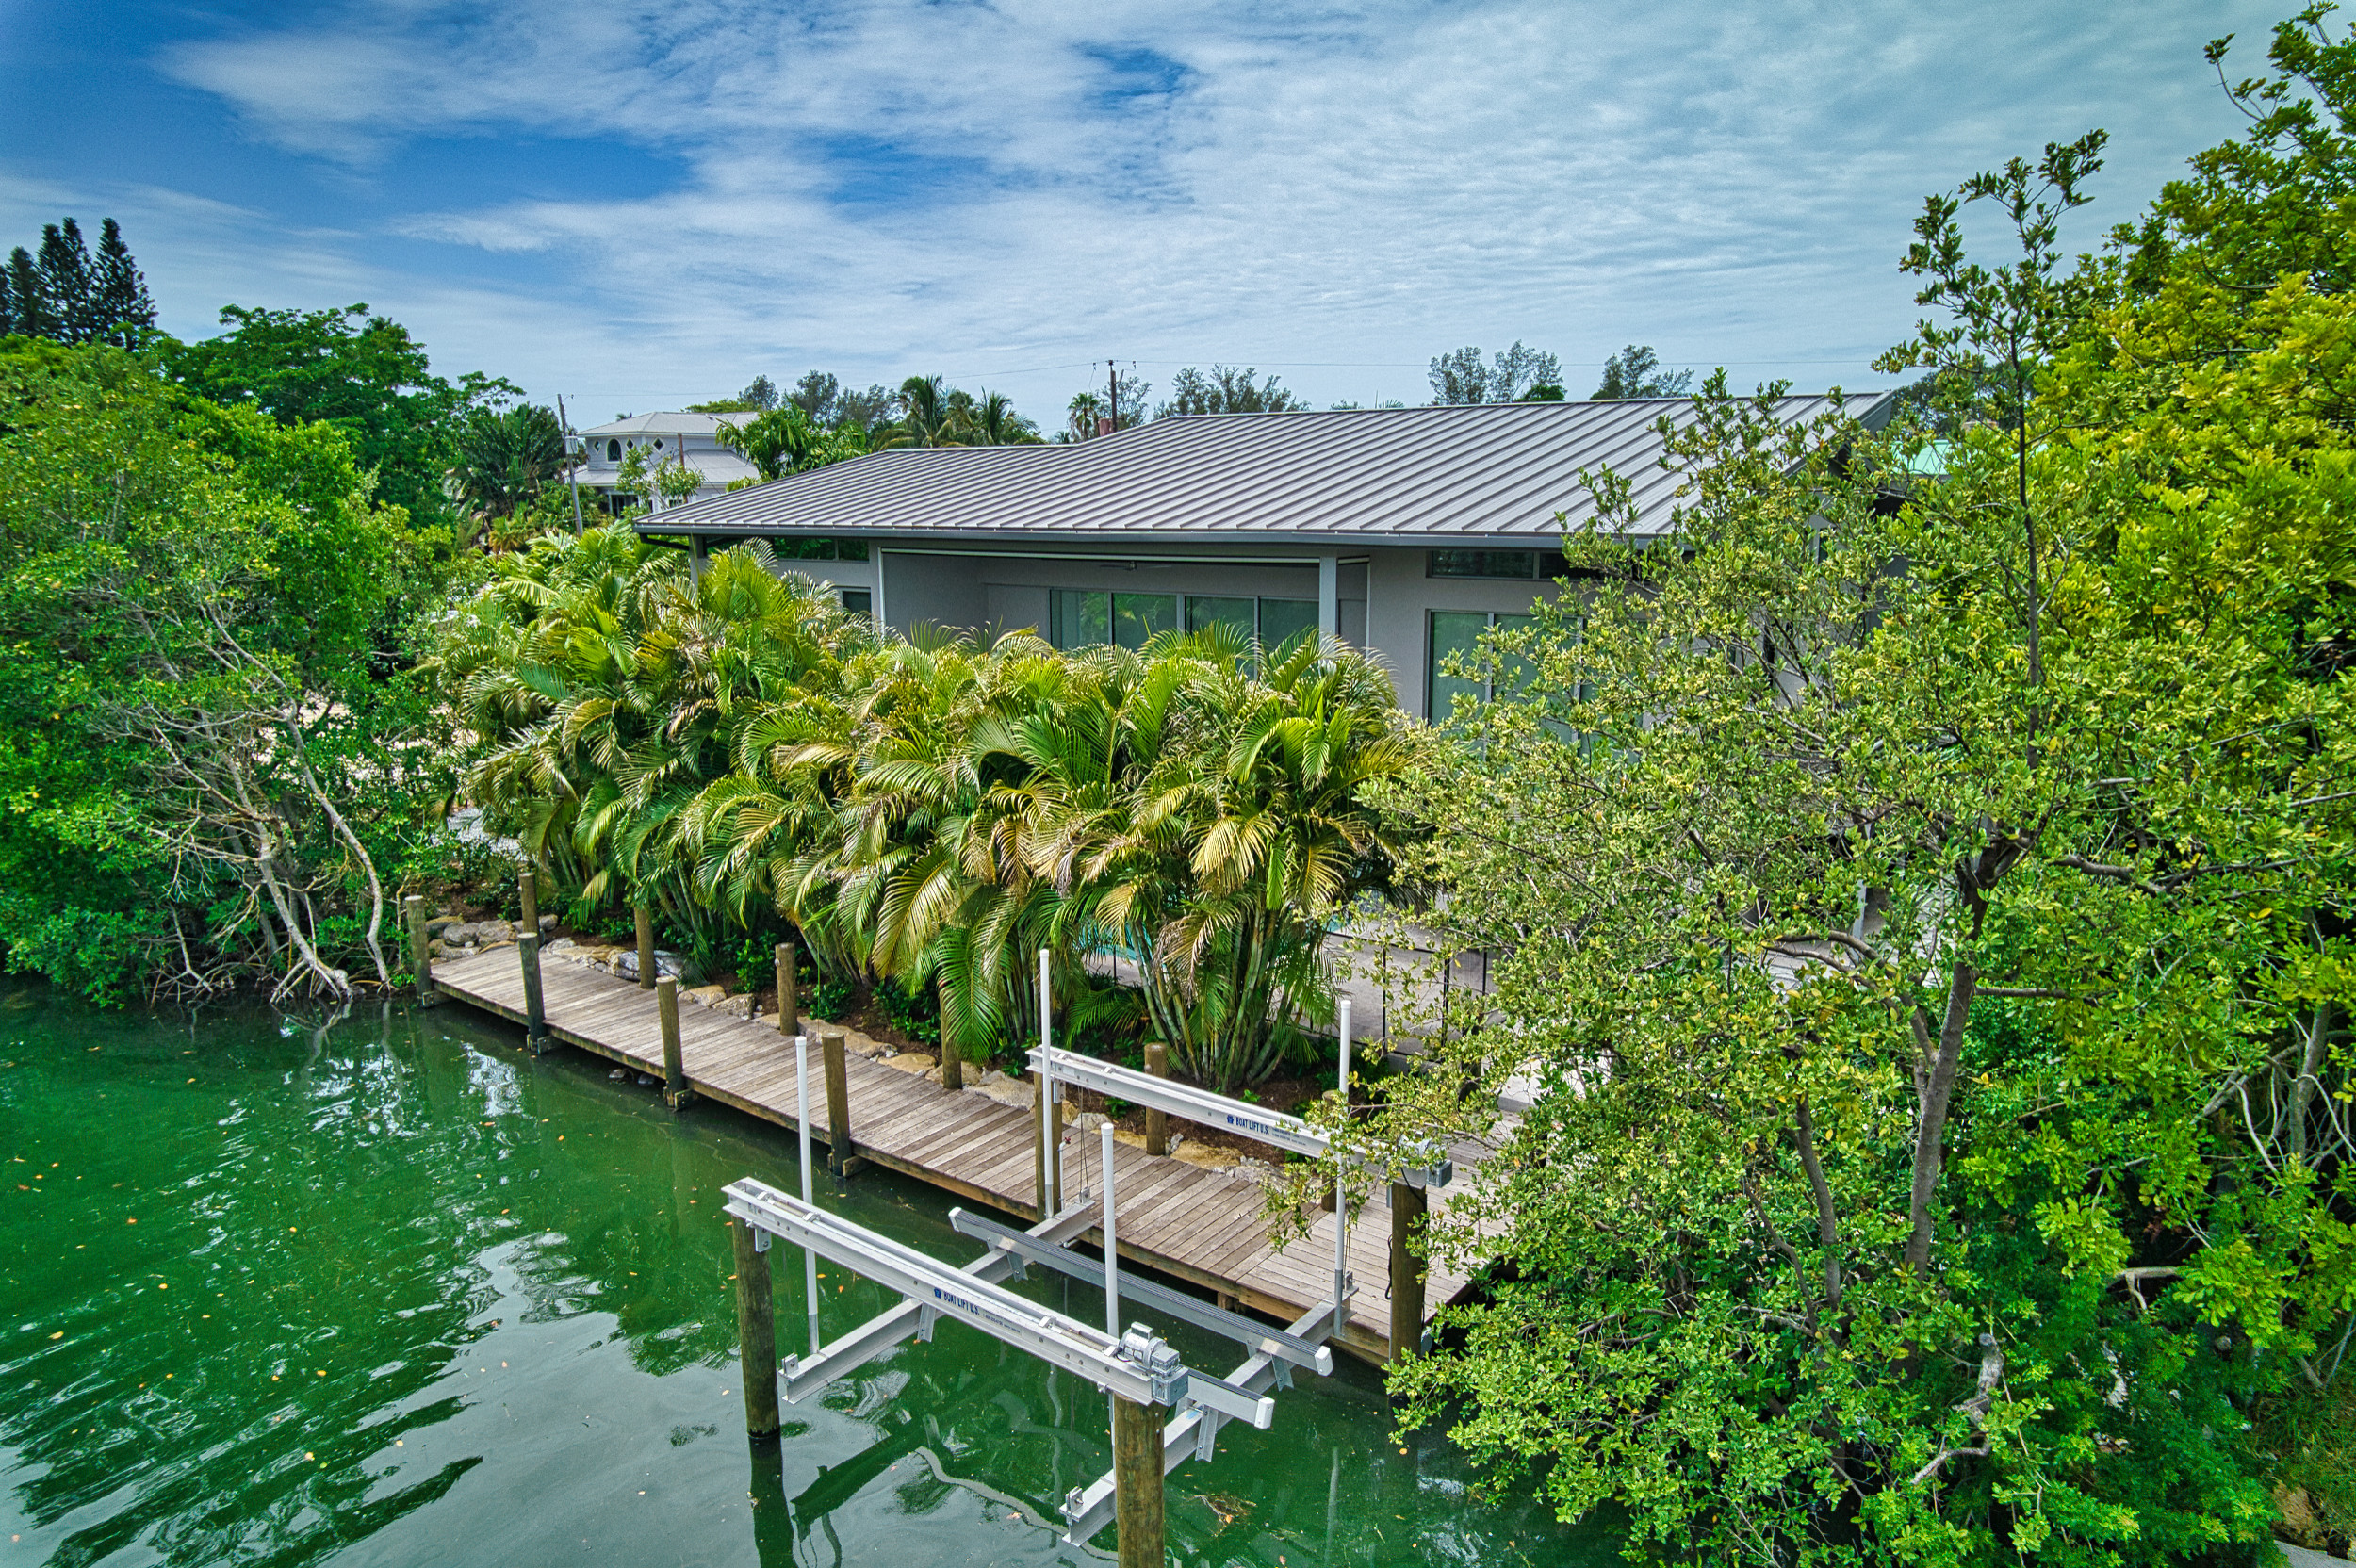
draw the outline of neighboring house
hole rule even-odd
[[[758,478],[754,466],[717,440],[716,430],[723,421],[747,419],[754,416],[672,412],[631,416],[579,433],[584,460],[576,477],[581,488],[595,495],[583,498],[615,514],[641,501],[659,509],[664,504],[657,494],[641,498],[622,489],[621,465],[633,449],[646,449],[649,470],[658,462],[679,460],[701,475],[704,482],[690,500],[721,494],[730,482]]]
[[[1579,471],[1609,466],[1634,483],[1641,530],[1665,529],[1679,478],[1662,469],[1658,420],[1691,421],[1692,402],[1677,399],[1196,416],[1161,419],[1084,444],[892,449],[695,502],[638,525],[647,534],[685,538],[695,556],[756,536],[836,586],[844,603],[905,631],[924,622],[987,632],[1032,627],[1061,647],[1110,642],[1133,646],[1158,630],[1224,622],[1270,643],[1319,629],[1377,652],[1392,666],[1401,705],[1415,715],[1446,714],[1457,692],[1485,694],[1442,669],[1446,658],[1557,595],[1561,534],[1595,514]],[[1796,422],[1829,411],[1826,396],[1783,398],[1777,415]],[[1893,395],[1851,400],[1850,408],[1874,426],[1889,417]]]

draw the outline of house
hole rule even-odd
[[[682,462],[704,481],[691,499],[719,495],[732,482],[759,478],[753,465],[717,440],[717,428],[723,421],[746,419],[752,416],[674,412],[630,416],[579,433],[583,461],[575,477],[581,489],[595,493],[595,503],[610,514],[620,514],[642,498],[623,488],[622,464],[632,449],[645,449],[646,466]],[[658,494],[643,498],[658,510],[665,505]]]
[[[1608,466],[1634,483],[1640,528],[1665,528],[1679,477],[1662,469],[1659,420],[1690,423],[1693,405],[1682,400],[1531,403],[1171,417],[1072,445],[892,449],[707,498],[639,523],[643,533],[683,539],[695,556],[755,537],[834,584],[845,605],[905,631],[924,623],[990,632],[1030,627],[1066,648],[1097,642],[1137,645],[1158,630],[1225,623],[1272,645],[1313,629],[1378,652],[1392,667],[1401,705],[1419,717],[1448,711],[1458,691],[1484,694],[1442,668],[1448,657],[1558,595],[1562,531],[1592,519],[1595,507],[1579,473]],[[1775,407],[1778,418],[1804,422],[1833,408],[1829,396],[1786,396]],[[1871,426],[1886,420],[1895,399],[1890,395],[1849,401]]]

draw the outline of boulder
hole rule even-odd
[[[1146,1140],[1142,1133],[1134,1133],[1116,1128],[1114,1135],[1116,1141],[1129,1147],[1140,1149],[1145,1148]]]
[[[1027,1080],[1007,1079],[1002,1078],[999,1082],[980,1086],[976,1091],[1000,1103],[1027,1110],[1036,1109],[1036,1086]]]
[[[479,926],[472,923],[452,923],[445,927],[441,934],[442,939],[453,947],[471,945],[478,941]]]
[[[883,1042],[879,1042],[856,1030],[845,1030],[845,1051],[872,1059],[880,1059],[894,1054],[894,1048]]]
[[[707,1008],[716,1005],[727,994],[725,986],[714,984],[681,990],[680,999]],[[662,972],[658,957],[658,973]]]
[[[880,1058],[881,1065],[898,1070],[920,1075],[938,1066],[934,1057],[924,1054],[911,1052],[887,1055]]]
[[[540,935],[545,939],[554,935],[559,922],[554,914],[544,914],[538,917],[538,926]]]
[[[1233,1151],[1204,1143],[1188,1141],[1174,1149],[1171,1157],[1208,1170],[1231,1171],[1241,1163],[1241,1157]]]
[[[656,976],[680,979],[683,984],[692,984],[701,977],[687,956],[657,950],[656,956]],[[639,977],[638,960],[635,948],[616,950],[611,969],[617,976],[635,982]]]
[[[713,1010],[737,1019],[749,1020],[753,1015],[753,996],[749,993],[739,993],[732,996],[725,997],[713,1004]]]
[[[1093,1134],[1096,1129],[1108,1123],[1109,1119],[1101,1112],[1082,1112],[1071,1121],[1070,1126],[1075,1131],[1085,1134]]]
[[[445,914],[429,918],[425,923],[426,933],[430,938],[441,936],[451,927],[460,923],[457,917]]]
[[[985,1083],[974,1092],[991,1097],[1002,1104],[1011,1104],[1025,1112],[1039,1107],[1039,1088],[1028,1078],[1000,1078],[996,1083]]]
[[[516,933],[514,926],[508,921],[496,919],[481,923],[477,927],[477,939],[486,945],[515,941]]]

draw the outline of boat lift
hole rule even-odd
[[[956,1266],[816,1206],[813,1199],[806,1035],[794,1037],[800,1101],[800,1197],[748,1178],[728,1185],[726,1210],[736,1223],[738,1298],[748,1431],[765,1437],[779,1429],[778,1396],[797,1404],[911,1337],[926,1342],[946,1315],[1095,1384],[1111,1397],[1114,1469],[1064,1499],[1065,1540],[1080,1544],[1117,1519],[1122,1564],[1162,1562],[1162,1478],[1190,1458],[1209,1458],[1221,1423],[1236,1419],[1267,1430],[1274,1416],[1273,1389],[1289,1389],[1296,1367],[1329,1376],[1333,1353],[1322,1340],[1342,1335],[1354,1282],[1348,1268],[1348,1203],[1337,1178],[1333,1293],[1281,1330],[1149,1281],[1121,1279],[1112,1127],[1101,1128],[1101,1193],[1062,1205],[1061,1085],[1080,1086],[1317,1158],[1332,1152],[1328,1136],[1301,1119],[1053,1048],[1049,1029],[1047,953],[1040,953],[1041,1045],[1029,1055],[1039,1084],[1039,1222],[1022,1231],[953,1208],[952,1227],[985,1245],[983,1256]],[[815,1271],[820,1257],[899,1292],[904,1300],[830,1343],[821,1342]],[[804,1249],[810,1351],[777,1364],[767,1252],[773,1236]],[[1236,1341],[1247,1358],[1225,1379],[1190,1368],[1147,1323],[1121,1324],[1124,1304]],[[1004,1286],[1036,1265],[1105,1291],[1104,1329],[1035,1303]],[[1449,1169],[1444,1160],[1408,1175],[1416,1189],[1446,1184]],[[1348,1094],[1350,1003],[1342,1001],[1340,1084]],[[1068,1250],[1093,1228],[1102,1233],[1102,1262]],[[1157,1466],[1145,1412],[1168,1407]]]

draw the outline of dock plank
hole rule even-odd
[[[1256,1184],[1124,1144],[1114,1149],[1121,1250],[1129,1258],[1233,1296],[1254,1311],[1297,1316],[1331,1289],[1333,1217],[1319,1214],[1307,1235],[1280,1250],[1270,1245],[1263,1191]],[[1036,1111],[1006,1105],[976,1092],[945,1092],[936,1084],[854,1054],[846,1063],[852,1144],[871,1161],[1011,1213],[1034,1208]],[[796,1129],[797,1084],[791,1040],[772,1018],[747,1020],[690,1004],[681,1006],[681,1059],[691,1090],[786,1129]],[[554,1037],[659,1080],[663,1072],[656,992],[584,965],[544,959],[542,988],[548,1025]],[[1378,1199],[1352,1216],[1350,1259],[1360,1285],[1343,1345],[1372,1359],[1387,1354],[1388,1212]],[[525,1013],[519,953],[507,946],[434,964],[434,981],[446,995],[520,1024]],[[1064,1168],[1072,1189],[1101,1184],[1096,1135],[1067,1133]],[[1455,1180],[1432,1195],[1435,1210],[1468,1189],[1485,1152],[1469,1144],[1456,1151]],[[829,1135],[822,1061],[814,1042],[810,1054],[811,1135]],[[1434,1312],[1465,1287],[1464,1279],[1434,1267],[1426,1293]]]

